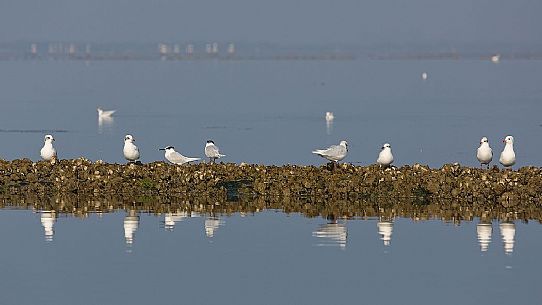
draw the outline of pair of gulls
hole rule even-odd
[[[170,162],[177,165],[185,164],[190,162],[199,161],[201,158],[187,157],[175,151],[174,146],[168,146],[164,148],[160,148],[159,150],[165,151],[165,158]],[[132,135],[126,135],[124,141],[124,145],[123,152],[124,156],[129,162],[133,162],[137,161],[140,157],[139,148],[134,144],[135,140]],[[207,140],[205,148],[205,155],[210,159],[210,163],[214,163],[216,159],[226,156],[219,153],[219,149],[212,140]]]
[[[140,157],[140,153],[138,147],[134,144],[135,140],[132,135],[126,135],[124,141],[123,154],[126,159],[131,162],[137,161]],[[178,165],[200,160],[200,158],[196,158],[186,157],[175,151],[173,146],[168,146],[159,150],[165,150],[165,158],[172,163]],[[46,135],[44,139],[44,145],[41,150],[40,153],[41,158],[46,161],[54,161],[57,157],[57,152],[53,145],[54,139],[52,135]],[[209,158],[211,163],[215,163],[216,159],[226,156],[219,153],[219,150],[212,140],[208,140],[205,147],[205,155]]]
[[[513,136],[506,136],[503,142],[505,146],[500,156],[499,161],[502,165],[506,167],[510,167],[514,165],[516,161],[515,153],[513,147],[514,140]],[[480,146],[477,150],[477,158],[480,162],[481,166],[486,165],[488,169],[493,157],[492,150],[486,137],[483,137],[480,142]]]
[[[334,165],[345,158],[348,152],[348,145],[347,141],[342,140],[338,145],[333,145],[325,149],[318,149],[313,151],[312,153],[316,154],[330,161],[334,162]],[[376,162],[383,167],[387,167],[391,165],[394,160],[393,155],[391,149],[391,144],[385,143],[382,147]]]

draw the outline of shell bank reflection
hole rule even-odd
[[[312,236],[317,238],[318,242],[315,246],[338,246],[342,249],[345,249],[347,244],[347,237],[348,237],[346,224],[334,220],[325,224],[321,224],[312,234]]]

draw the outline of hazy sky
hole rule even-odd
[[[165,0],[0,0],[0,41],[31,40],[59,40],[105,42],[112,41],[141,42],[203,40],[235,41],[240,42],[321,43],[334,42],[371,44],[376,43],[425,43],[542,44],[542,1],[534,0],[339,0]]]

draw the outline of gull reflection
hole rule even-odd
[[[133,244],[134,236],[135,233],[138,228],[139,222],[139,216],[135,210],[130,210],[124,219],[124,232],[125,240],[127,245],[131,245]]]
[[[320,225],[317,230],[312,233],[312,236],[320,239],[320,243],[317,244],[317,246],[338,246],[342,249],[346,249],[347,237],[347,227],[343,224],[336,221],[332,221],[332,222]]]
[[[114,122],[114,118],[110,116],[98,116],[98,130],[99,134],[101,134],[105,131],[103,130],[109,129],[113,126]]]
[[[391,242],[391,238],[393,231],[393,221],[383,220],[382,219],[377,222],[378,233],[381,237],[380,238],[383,242],[385,246],[390,246]]]
[[[178,212],[176,213],[166,213],[164,217],[164,229],[167,231],[173,231],[175,227],[176,223],[183,221],[186,218],[191,216],[186,212]]]
[[[326,133],[327,135],[331,135],[333,130],[333,120],[329,120],[331,121],[326,120]]]
[[[514,248],[515,236],[515,224],[513,223],[502,223],[499,225],[502,238],[504,245],[505,254],[510,255],[512,254]]]
[[[45,240],[49,242],[53,240],[54,232],[54,224],[56,220],[56,215],[54,211],[41,211],[40,216],[41,223],[44,228],[45,238]]]
[[[211,216],[205,220],[205,232],[207,237],[211,238],[213,237],[215,232],[219,227],[224,225],[224,221],[215,216]]]
[[[492,224],[490,223],[479,223],[476,228],[477,232],[478,241],[480,245],[480,248],[481,252],[485,252],[488,250],[492,235]]]

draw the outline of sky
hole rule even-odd
[[[438,44],[442,43],[542,45],[541,24],[542,0],[404,0],[265,0],[50,0],[1,0],[0,5],[0,42],[25,41],[141,42],[207,40],[244,42],[297,43],[344,43],[365,45],[393,43],[402,44]]]

